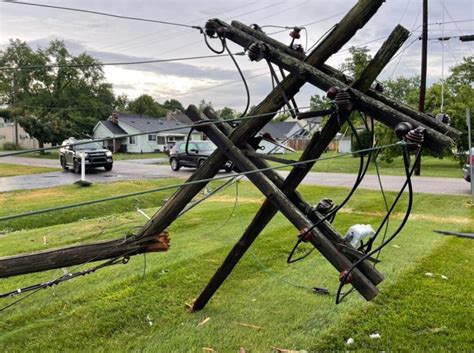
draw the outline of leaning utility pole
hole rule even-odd
[[[422,37],[421,35],[422,42],[421,65],[421,77],[419,97],[419,112],[425,112],[426,83],[427,73],[427,60],[428,28],[428,0],[423,0],[423,11]],[[419,176],[421,171],[421,158],[419,158],[417,163],[415,167],[415,175]]]

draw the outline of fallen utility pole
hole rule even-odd
[[[199,310],[203,308],[225,280],[230,274],[235,266],[258,236],[279,210],[266,200],[240,239],[233,248],[201,294],[196,300],[193,306],[193,310]],[[372,82],[364,77],[369,71],[374,80],[408,37],[408,32],[401,27],[397,27],[382,46],[375,58],[371,61],[361,78],[360,82],[365,82],[361,89],[365,91]],[[306,175],[314,167],[315,161],[293,169],[285,180],[281,180],[281,176],[273,176],[272,180],[306,214],[308,215],[313,223],[320,222],[323,216],[310,212],[311,206],[303,201],[295,191]],[[345,114],[338,118],[334,117],[330,118],[320,133],[314,135],[301,157],[300,161],[320,157],[339,130],[341,125],[344,121]],[[325,221],[319,225],[320,230],[336,244],[341,243],[342,239],[329,222]],[[374,273],[373,268],[364,262],[362,270],[372,283],[376,285],[382,281],[383,277],[378,273]],[[259,40],[266,39],[260,34]],[[273,44],[277,41],[267,41]],[[208,111],[204,113],[209,117]],[[280,47],[284,45],[276,44]],[[356,260],[352,257],[351,261]]]
[[[73,266],[81,264],[115,258],[126,255],[131,256],[143,253],[158,252],[168,251],[169,247],[169,240],[168,233],[164,232],[151,239],[142,239],[138,241],[133,235],[128,238],[76,246],[55,250],[51,250],[30,254],[24,254],[13,256],[0,258],[0,278],[4,278],[14,276],[60,268]]]
[[[230,26],[222,21],[218,20],[220,25],[224,27],[229,33],[230,39],[235,41],[238,44],[244,47],[248,47],[253,43],[262,42],[270,46],[280,50],[296,59],[305,60],[304,54],[291,49],[284,44],[275,40],[264,33],[247,26],[237,21],[232,21]],[[461,132],[441,122],[426,114],[417,111],[409,106],[384,95],[373,88],[366,89],[368,90],[359,89],[371,97],[425,125],[430,127],[449,137],[456,139],[460,137]],[[352,85],[354,80],[336,69],[326,64],[324,64],[318,67],[323,72],[348,85]],[[240,33],[236,31],[234,33],[233,29],[237,29],[249,36],[244,36]],[[399,31],[397,28],[402,26],[397,26],[392,35]]]
[[[181,212],[201,189],[206,186],[207,182],[198,183],[204,179],[210,179],[215,176],[226,161],[226,157],[221,151],[217,150],[205,162],[187,181],[199,182],[181,187],[138,233],[132,243],[145,244],[154,242],[157,234],[161,234],[168,226],[174,222]],[[322,42],[307,56],[307,63],[316,66],[322,65],[332,55],[351,39],[356,32],[366,24],[385,0],[359,0],[349,12]],[[285,100],[281,93],[282,89],[290,100],[306,82],[295,75],[288,75],[281,83],[280,87],[275,88],[259,105],[248,114],[260,116],[253,119],[244,121],[232,132],[230,139],[234,142],[246,141],[253,136],[266,124],[270,121],[279,109],[285,105]],[[90,244],[94,246],[98,254],[107,253],[109,249],[109,244],[105,243]],[[94,261],[98,258],[84,256],[80,261]],[[51,264],[48,268],[60,267],[69,265]],[[70,263],[65,258],[63,263]],[[117,243],[123,240],[116,239]],[[76,263],[75,259],[70,261]]]
[[[312,227],[313,223],[288,199],[286,195],[261,172],[255,172],[246,176],[267,198],[270,202],[284,214],[286,218],[296,226],[301,232]],[[214,125],[208,125],[203,128],[206,134],[226,156],[230,160],[242,171],[255,171],[258,169],[232,141],[227,137]],[[313,229],[308,240],[337,269],[342,272],[351,266],[351,262],[321,233],[317,229]],[[357,269],[352,274],[352,284],[362,295],[367,300],[371,300],[377,295],[378,289]],[[195,122],[201,121],[199,111],[195,106],[191,106],[186,110],[186,115]]]

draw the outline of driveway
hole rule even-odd
[[[109,182],[122,180],[172,178],[188,178],[195,170],[183,168],[178,172],[173,172],[168,165],[156,165],[162,160],[156,159],[115,161],[113,170],[109,172],[98,170],[92,171],[85,176],[87,180],[93,182]],[[76,173],[62,171],[58,172],[0,178],[0,192],[16,190],[41,188],[72,184],[80,178]],[[470,195],[470,185],[461,178],[413,177],[414,192],[435,194]],[[304,180],[302,184],[313,185],[350,187],[353,185],[356,175],[352,174],[310,172]],[[0,157],[0,163],[7,163],[58,168],[58,161],[54,160],[16,157]],[[406,178],[399,176],[382,176],[382,181],[385,189],[389,191],[399,191]],[[366,175],[360,187],[366,189],[380,189],[376,175]],[[281,175],[286,176],[288,172],[280,171]],[[219,175],[225,175],[222,171]]]

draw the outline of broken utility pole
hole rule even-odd
[[[169,241],[165,232],[203,187],[216,175],[227,160],[231,160],[240,172],[245,172],[247,177],[262,193],[266,199],[252,221],[194,304],[193,310],[200,310],[206,305],[254,241],[279,210],[296,228],[300,240],[309,242],[336,268],[340,276],[356,262],[360,262],[352,273],[351,280],[354,287],[368,301],[378,294],[377,285],[383,281],[383,276],[363,253],[345,241],[339,231],[309,202],[305,201],[296,189],[311,169],[354,110],[359,110],[368,114],[373,118],[393,128],[401,122],[409,122],[415,127],[425,128],[428,147],[439,153],[460,133],[385,96],[371,87],[376,78],[408,37],[408,31],[401,26],[397,26],[364,71],[359,80],[355,81],[327,65],[325,61],[344,46],[359,29],[365,26],[385,0],[360,0],[314,49],[307,55],[268,37],[262,32],[235,21],[230,25],[218,19],[209,20],[205,32],[233,41],[247,49],[252,46],[261,51],[258,56],[290,73],[271,92],[266,98],[248,114],[254,118],[242,120],[235,128],[222,121],[209,107],[203,111],[207,118],[202,117],[196,107],[190,106],[185,112],[195,124],[194,128],[204,132],[219,148],[194,172],[185,185],[181,186],[140,230],[137,234],[124,240],[120,239],[39,253],[0,258],[0,277],[5,277],[62,267],[125,255],[129,256],[144,252],[168,250]],[[335,111],[328,111],[331,116],[321,132],[314,134],[299,161],[313,160],[293,168],[286,179],[269,167],[268,163],[256,153],[259,132],[287,102],[292,100],[306,82],[325,90],[332,89],[336,97],[344,96],[344,102],[335,101]],[[198,125],[209,119],[216,124]]]

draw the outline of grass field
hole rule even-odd
[[[450,157],[446,157],[441,159],[430,156],[423,156],[422,161],[421,176],[439,177],[462,178],[462,169],[457,161]],[[343,173],[348,173],[357,174],[360,166],[360,159],[350,156],[343,156],[332,159],[326,159],[338,155],[333,152],[328,152],[321,156],[322,160],[318,161],[312,171],[320,172]],[[404,171],[402,158],[398,157],[390,164],[379,159],[378,164],[381,173],[387,175],[403,175]],[[279,156],[288,159],[297,160],[301,157],[301,152],[297,152],[280,155]],[[372,174],[376,174],[375,165],[371,163],[367,173]],[[276,163],[271,164],[276,165]]]
[[[0,177],[6,177],[22,175],[37,174],[42,173],[53,172],[59,170],[55,168],[41,167],[29,166],[12,164],[8,164],[0,163]]]
[[[0,324],[0,348],[4,351],[38,352],[43,351],[111,351],[202,352],[205,346],[220,352],[236,352],[242,346],[252,352],[271,352],[273,347],[312,351],[352,349],[398,351],[469,351],[472,347],[472,298],[465,293],[472,293],[472,267],[468,264],[474,253],[470,240],[448,238],[433,234],[432,229],[445,229],[474,232],[474,211],[467,197],[418,194],[411,220],[400,236],[382,254],[379,268],[385,276],[379,296],[368,304],[355,293],[339,306],[334,305],[334,296],[317,296],[310,291],[313,286],[326,287],[334,294],[338,273],[319,254],[293,265],[287,265],[284,260],[295,239],[296,231],[280,214],[275,218],[204,311],[191,315],[184,306],[195,298],[241,233],[241,223],[246,226],[263,199],[249,183],[240,183],[239,206],[234,212],[235,188],[230,188],[186,214],[169,228],[173,246],[168,252],[146,255],[146,270],[143,256],[134,257],[127,265],[115,266],[38,293],[2,313]],[[151,215],[171,192],[161,192],[147,196],[28,218],[3,224],[4,234],[0,239],[0,256],[125,236],[146,221],[143,216],[133,211],[137,205]],[[1,193],[2,215],[154,187],[175,182],[174,180],[124,182],[102,185],[95,184],[87,191],[69,186],[52,189]],[[352,200],[336,219],[335,226],[343,232],[353,223],[377,224],[383,216],[383,204],[379,194],[371,191],[357,191]],[[60,276],[63,272],[58,270],[1,280],[0,290],[4,291]],[[303,186],[299,190],[305,197],[315,203],[324,196],[341,200],[348,191],[342,188],[316,188]],[[396,209],[391,225],[392,231],[403,216],[404,202]],[[368,334],[380,332],[381,340],[370,340]],[[354,337],[355,344],[348,348],[344,344],[349,337]],[[425,272],[432,272],[435,277],[426,277]],[[13,299],[0,302],[5,306]]]

